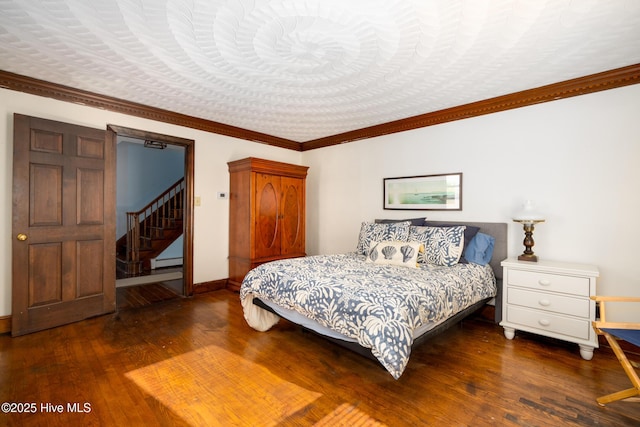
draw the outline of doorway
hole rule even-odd
[[[183,253],[182,294],[188,296],[193,295],[193,231],[194,141],[180,138],[111,125],[103,130],[14,113],[13,149],[12,234],[16,236],[12,244],[12,336],[22,335],[113,312],[116,308],[115,250],[116,246],[115,208],[116,185],[116,142],[118,135],[134,138],[159,141],[184,147],[183,218]]]
[[[194,141],[182,138],[113,125],[108,125],[107,129],[114,134],[114,138],[119,142],[124,141],[133,144],[139,144],[139,147],[132,145],[130,149],[137,150],[141,149],[150,150],[166,149],[183,156],[183,171],[184,181],[182,190],[184,203],[183,209],[181,255],[176,256],[176,244],[168,250],[174,253],[167,259],[161,260],[153,265],[153,269],[146,268],[142,271],[129,277],[121,277],[116,280],[116,289],[126,288],[130,290],[129,294],[134,296],[132,300],[148,300],[152,302],[156,299],[166,299],[165,292],[156,285],[169,289],[183,296],[191,296],[193,292],[193,219]],[[181,258],[181,265],[173,265],[172,259]],[[118,209],[118,220],[123,221],[121,217],[127,214]],[[117,177],[119,188],[122,181],[127,181],[127,177]],[[117,240],[123,231],[123,226],[119,226],[116,238]],[[155,155],[145,155],[146,160],[152,160]],[[148,146],[143,148],[146,140]],[[146,152],[153,154],[152,150]],[[159,168],[164,167],[158,163]]]

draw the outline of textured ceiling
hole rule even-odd
[[[640,0],[621,0],[263,0],[0,0],[0,70],[6,71],[299,142],[303,142],[630,65],[640,63]]]

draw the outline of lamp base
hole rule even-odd
[[[538,261],[538,257],[537,256],[532,254],[531,255],[525,254],[521,254],[523,255],[518,256],[518,260],[523,261],[536,262]]]
[[[540,219],[536,220],[522,220],[514,219],[515,222],[523,223],[523,228],[525,233],[525,237],[523,243],[525,247],[525,251],[518,258],[520,261],[537,262],[538,258],[531,249],[534,245],[533,233],[535,224],[541,222],[545,221]]]

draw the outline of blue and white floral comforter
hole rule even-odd
[[[365,263],[365,256],[354,253],[314,256],[277,261],[262,265],[249,272],[242,283],[240,294],[246,321],[257,330],[266,330],[278,321],[277,316],[252,304],[254,297],[273,302],[282,307],[294,310],[322,325],[354,339],[363,347],[370,348],[373,354],[396,380],[401,376],[409,360],[415,329],[426,323],[438,323],[478,301],[495,296],[496,292],[495,278],[491,267],[474,264],[458,264],[452,267],[424,265],[416,269],[400,266]]]

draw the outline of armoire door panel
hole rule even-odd
[[[281,250],[282,254],[286,255],[294,253],[304,253],[303,224],[303,214],[304,207],[303,203],[304,197],[302,184],[302,180],[290,178],[282,178],[282,190],[284,194],[282,204],[282,246]]]
[[[256,177],[257,200],[256,225],[256,257],[267,257],[276,255],[280,253],[279,218],[279,211],[278,206],[280,197],[279,194],[279,177],[259,173]]]

